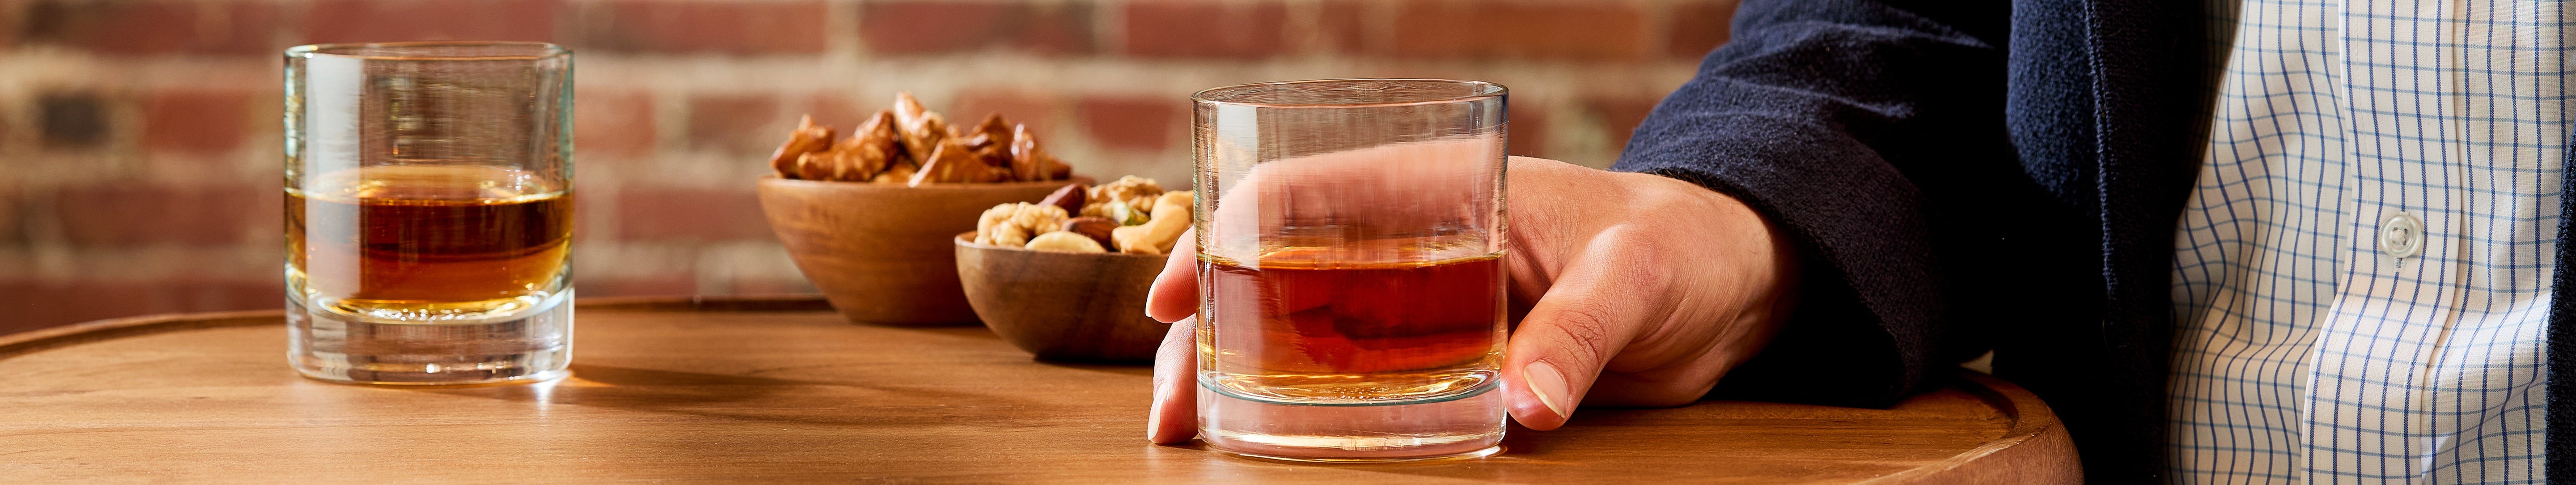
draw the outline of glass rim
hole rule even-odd
[[[1196,103],[1274,108],[1360,108],[1414,106],[1478,101],[1507,96],[1508,88],[1500,84],[1486,81],[1428,78],[1346,78],[1342,79],[1322,79],[1264,82],[1223,86],[1205,89],[1192,94],[1191,99]],[[1482,92],[1445,98],[1371,103],[1275,103],[1217,100],[1210,97],[1232,91],[1293,85],[1316,84],[1335,84],[1365,82],[1391,82],[1403,82],[1447,83],[1477,87]]]
[[[408,41],[404,42],[371,42],[307,44],[287,48],[283,52],[286,56],[308,58],[320,56],[377,60],[440,61],[533,60],[569,55],[572,50],[547,42],[521,41]],[[489,47],[493,46],[518,46],[535,48],[538,53],[526,55],[487,55],[465,56],[417,55],[382,55],[354,54],[330,52],[336,50],[372,49],[399,49],[445,47]]]

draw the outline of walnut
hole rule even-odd
[[[995,226],[991,233],[989,241],[979,241],[988,244],[1006,247],[1024,247],[1029,238],[1028,231],[1016,225],[1006,224]]]
[[[1088,195],[1091,200],[1102,201],[1124,201],[1134,208],[1150,210],[1155,197],[1161,195],[1164,191],[1155,180],[1129,175],[1108,183],[1094,186]],[[1145,200],[1138,201],[1139,197]]]
[[[979,216],[975,241],[979,243],[1010,247],[1017,247],[1025,243],[1031,235],[1057,231],[1066,218],[1061,208],[1055,206],[1026,203],[1009,203],[995,206]]]
[[[1068,217],[1060,208],[1056,206],[1025,203],[1017,203],[1015,211],[1007,221],[1033,234],[1056,230]]]

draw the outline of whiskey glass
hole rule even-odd
[[[1506,88],[1488,82],[1408,79],[1355,79],[1281,82],[1213,88],[1193,95],[1200,286],[1198,400],[1201,437],[1216,450],[1260,458],[1336,462],[1393,461],[1482,456],[1498,451],[1506,418],[1498,374],[1507,331],[1503,272]]]
[[[572,226],[572,60],[570,51],[551,44],[518,42],[413,42],[305,45],[285,50],[285,203],[288,255],[285,264],[291,366],[306,376],[322,380],[377,384],[455,384],[549,380],[567,375],[574,319],[569,254]]]

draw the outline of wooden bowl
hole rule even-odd
[[[1147,291],[1166,262],[1165,256],[1115,253],[1075,253],[1040,251],[976,244],[971,231],[953,238],[957,276],[962,280],[967,300],[989,328],[1017,347],[1049,360],[1149,363],[1169,327],[1144,315]]]
[[[862,183],[781,179],[773,176],[758,180],[758,195],[768,222],[802,272],[844,317],[854,322],[899,325],[972,324],[977,318],[961,291],[949,239],[959,231],[974,231],[979,214],[1001,203],[1037,201],[1066,184],[1091,184],[1085,176],[1066,181],[977,184],[940,184],[923,187]]]

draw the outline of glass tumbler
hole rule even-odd
[[[556,379],[567,374],[573,323],[569,257],[573,204],[571,196],[572,64],[571,52],[551,44],[496,41],[302,45],[285,51],[285,179],[288,255],[285,265],[291,365],[315,379],[378,384],[452,384]]]
[[[1198,249],[1202,303],[1198,323],[1201,438],[1219,450],[1256,457],[1312,461],[1391,461],[1487,455],[1497,451],[1506,420],[1498,370],[1507,332],[1503,274],[1506,89],[1494,83],[1448,80],[1358,79],[1266,83],[1208,89],[1194,95]]]

